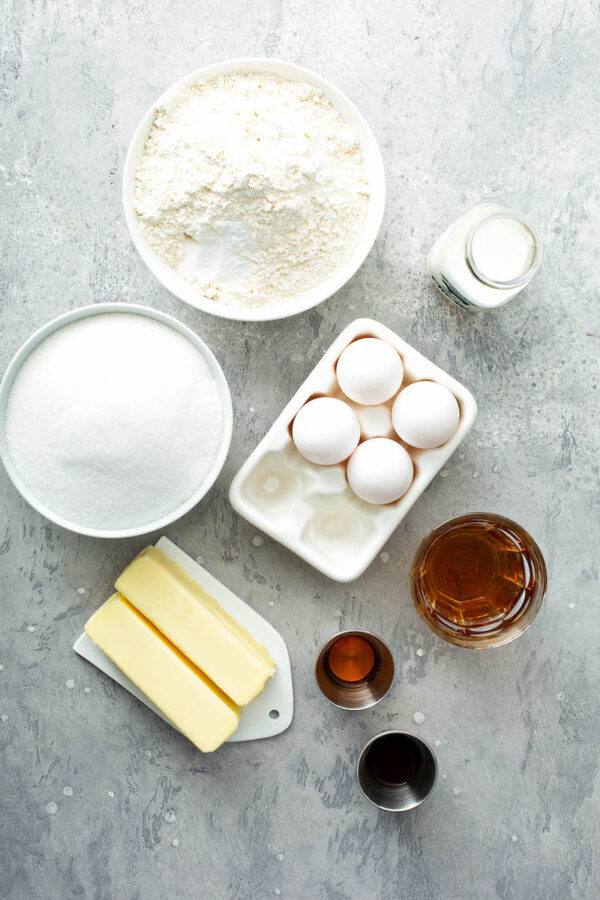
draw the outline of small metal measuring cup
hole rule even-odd
[[[394,674],[394,664],[391,652],[383,640],[374,634],[362,631],[344,631],[335,635],[324,644],[317,657],[315,668],[316,681],[323,695],[333,704],[343,709],[350,710],[366,709],[378,703],[388,692],[392,685]],[[373,650],[374,660],[371,670],[363,680],[356,682],[347,682],[338,678],[329,666],[328,657],[330,649],[342,638],[351,636],[362,638],[368,642]]]
[[[362,750],[357,763],[357,778],[359,786],[365,797],[376,806],[383,810],[395,812],[405,812],[416,808],[429,796],[435,785],[437,778],[437,762],[433,752],[427,743],[412,733],[401,731],[385,731],[373,737]],[[388,748],[383,746],[387,740]]]

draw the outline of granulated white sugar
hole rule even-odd
[[[165,324],[134,313],[106,313],[71,323],[50,335],[29,356],[16,376],[7,404],[6,431],[9,454],[21,479],[36,499],[55,514],[80,527],[115,530],[142,526],[169,514],[192,496],[205,478],[215,458],[223,429],[223,411],[218,386],[205,360],[189,340]]]

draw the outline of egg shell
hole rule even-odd
[[[360,425],[357,417],[351,408],[343,400],[327,397],[321,397],[310,401],[302,407],[295,417],[292,428],[293,440],[299,452],[307,459],[316,464],[325,466],[338,464],[347,459],[357,446],[360,436]]]
[[[418,381],[408,386],[397,396],[392,409],[392,420],[395,431],[401,439],[411,446],[423,449],[433,449],[446,443],[455,432],[460,418],[460,408],[454,395],[444,386],[432,381]]]
[[[396,441],[386,438],[374,438],[365,441],[358,446],[348,462],[347,475],[350,487],[359,498],[369,503],[378,504],[386,504],[396,501],[405,494],[413,480],[414,470],[412,459],[406,450]]]
[[[387,342],[377,338],[362,338],[352,343],[343,351],[338,360],[336,370],[336,376],[342,392],[356,403],[369,406],[384,403],[394,396],[402,384],[404,369],[401,357],[395,349]]]

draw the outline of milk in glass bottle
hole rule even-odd
[[[540,266],[542,254],[542,243],[535,225],[523,214],[495,204],[478,205],[460,218],[441,235],[428,254],[427,269],[437,287],[447,297],[459,306],[471,310],[482,310],[502,306],[523,289]]]

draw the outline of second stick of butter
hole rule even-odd
[[[128,566],[116,582],[116,589],[237,704],[244,707],[264,689],[267,680],[275,673],[275,664],[263,646],[175,563],[154,547],[148,547]]]

